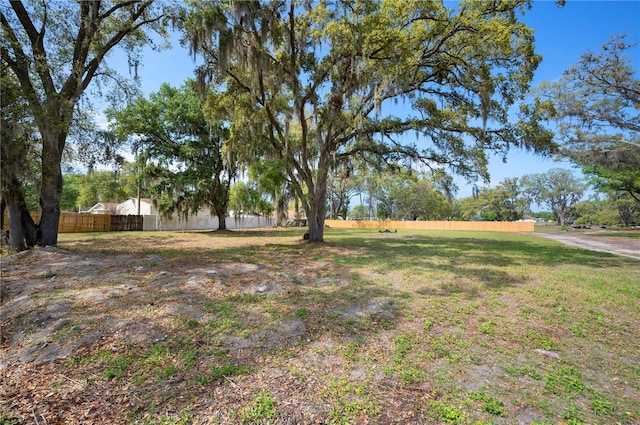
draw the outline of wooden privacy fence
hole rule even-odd
[[[143,216],[131,215],[86,214],[74,213],[61,213],[58,229],[59,233],[108,232],[106,231],[143,231]],[[5,212],[3,231],[8,229],[8,218]],[[32,217],[36,223],[39,219],[38,213],[30,212]]]
[[[59,233],[103,232],[112,231],[143,231],[143,217],[135,215],[119,215],[63,213],[61,215],[58,229]]]
[[[143,231],[143,216],[133,215],[110,215],[111,219],[110,228],[111,231]]]
[[[375,221],[350,220],[325,220],[325,225],[334,228],[369,229],[411,230],[452,230],[475,231],[514,232],[534,232],[534,222],[492,222],[488,221],[478,222],[452,221]]]

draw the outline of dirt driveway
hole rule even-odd
[[[572,246],[590,250],[609,253],[634,258],[640,260],[640,240],[635,240],[631,238],[611,236],[612,232],[605,230],[594,230],[583,232],[553,232],[535,233],[536,235],[560,242],[568,246]]]

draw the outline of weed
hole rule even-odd
[[[151,352],[145,360],[145,362],[152,364],[158,364],[163,362],[169,355],[169,348],[164,344],[158,343],[151,346]]]
[[[405,300],[410,300],[413,298],[412,294],[409,293],[405,291],[402,291],[395,295],[398,299]]]
[[[109,380],[119,378],[123,375],[125,371],[133,362],[132,358],[126,357],[119,357],[114,360],[108,362],[112,365],[104,372],[103,377]]]
[[[57,276],[57,273],[54,272],[50,270],[47,270],[39,275],[38,277],[42,279],[48,279]]]
[[[545,388],[555,394],[559,394],[567,392],[572,392],[581,391],[585,388],[585,384],[582,381],[581,373],[577,370],[571,367],[559,367],[559,368],[545,377]]]
[[[278,307],[274,306],[267,306],[262,310],[266,313],[272,314],[277,314],[280,310]]]
[[[562,419],[566,420],[568,425],[581,425],[586,423],[580,418],[579,409],[574,405],[570,405],[567,409],[562,415]]]
[[[355,361],[357,358],[357,352],[359,351],[362,341],[359,337],[358,339],[357,339],[346,344],[346,346],[342,353],[346,360]]]
[[[200,353],[198,349],[196,349],[189,351],[185,356],[185,369],[188,370],[192,368],[196,363]]]
[[[216,350],[210,353],[211,356],[218,361],[223,362],[227,361],[229,359],[229,355],[228,351],[224,350]]]
[[[483,410],[486,412],[496,416],[504,416],[504,403],[497,398],[489,395],[485,392],[481,390],[477,390],[469,393],[469,399],[476,401],[481,401]]]
[[[437,400],[432,400],[429,404],[431,411],[431,416],[435,419],[440,420],[446,423],[455,424],[463,423],[466,419],[466,415],[458,408]]]
[[[354,386],[345,379],[331,382],[329,390],[324,391],[328,397],[328,402],[331,406],[329,415],[331,419],[331,423],[346,424],[352,423],[353,419],[365,415],[375,415],[379,413],[380,408],[376,401],[372,400],[368,395],[365,387],[361,385]]]
[[[73,335],[77,333],[81,328],[79,324],[74,322],[70,322],[65,324],[54,332],[52,336],[53,340],[60,340],[64,338],[68,338]]]
[[[478,308],[478,305],[463,305],[459,307],[458,307],[456,311],[461,312],[465,314],[471,315],[475,314]]]
[[[518,315],[520,316],[527,317],[533,313],[534,311],[535,313],[535,309],[531,307],[522,307],[519,312]]]
[[[304,319],[308,317],[309,313],[309,311],[305,309],[298,309],[293,313],[299,318]]]
[[[332,312],[328,313],[327,317],[330,319],[337,319],[341,317],[342,317],[342,313],[334,311],[335,312]]]
[[[233,310],[232,306],[226,303],[221,303],[217,304],[208,300],[204,302],[204,306],[207,312],[215,315],[219,318],[222,318],[230,316]]]
[[[193,330],[199,327],[200,326],[200,322],[196,320],[190,319],[186,322],[186,325],[187,329],[192,330]]]
[[[275,401],[272,396],[267,390],[263,390],[253,399],[252,404],[240,412],[240,419],[243,424],[251,424],[262,423],[267,419],[267,423],[276,416],[277,411]]]
[[[495,321],[491,320],[487,322],[480,325],[480,331],[484,334],[491,336],[495,335],[496,331],[495,329],[496,323]]]
[[[435,354],[438,358],[451,358],[452,356],[451,350],[448,347],[446,343],[442,338],[438,338],[437,340],[432,343],[431,347]]]
[[[532,366],[523,366],[518,369],[518,370],[521,375],[530,377],[536,380],[538,380],[542,379],[542,376],[538,370]]]
[[[7,413],[4,413],[0,414],[0,425],[15,425],[19,424],[19,420],[14,418],[10,418],[8,414]]]
[[[423,380],[425,375],[423,372],[414,368],[409,368],[407,369],[399,369],[399,373],[403,383],[408,384],[414,384],[419,382]]]
[[[386,317],[379,317],[377,318],[378,322],[383,329],[393,329],[395,325],[394,326],[394,322],[390,319]]]
[[[400,363],[409,351],[411,351],[414,345],[415,338],[410,336],[406,334],[401,334],[394,339],[395,349],[395,353],[393,359],[395,363]]]
[[[602,394],[595,389],[589,388],[589,392],[592,396],[591,405],[593,412],[599,415],[604,415],[609,414],[614,412],[613,403],[609,400]]]
[[[221,331],[233,328],[236,328],[241,326],[240,322],[234,319],[227,318],[223,318],[225,319],[209,322],[206,326],[212,328],[220,330]]]
[[[386,377],[387,376],[392,376],[395,371],[395,367],[391,365],[384,365],[382,368],[382,370]]]
[[[169,416],[161,416],[155,419],[151,413],[146,413],[142,419],[135,422],[136,424],[147,425],[188,425],[192,423],[192,421],[189,417],[189,414],[185,412],[180,415],[180,417],[176,418]]]
[[[429,331],[433,325],[433,321],[429,319],[425,319],[422,327],[424,331]]]
[[[212,366],[211,371],[210,378],[214,380],[224,377],[231,376],[235,376],[250,373],[250,368],[246,365],[237,365],[227,365],[219,367]]]
[[[167,366],[160,371],[159,376],[160,380],[166,380],[170,378],[175,375],[178,371],[178,368],[172,365],[168,366]]]
[[[580,326],[576,325],[571,328],[572,333],[576,336],[581,337],[585,335],[584,332]]]
[[[611,402],[602,398],[594,398],[591,403],[593,411],[597,414],[603,414],[601,415],[613,413],[614,410],[613,405]]]
[[[554,345],[551,339],[546,335],[542,333],[533,330],[529,330],[525,332],[525,337],[532,346],[546,350],[554,350]]]
[[[493,397],[488,400],[484,401],[483,406],[484,411],[493,415],[498,416],[504,416],[504,403],[498,399]]]

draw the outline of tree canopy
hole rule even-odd
[[[74,2],[38,0],[28,1],[15,1],[0,3],[0,23],[3,35],[0,39],[2,67],[9,68],[20,85],[20,95],[28,104],[30,114],[35,122],[41,137],[39,205],[41,212],[40,221],[36,227],[28,214],[22,214],[24,230],[28,233],[27,244],[56,245],[62,185],[61,162],[75,107],[93,80],[97,78],[113,79],[116,74],[105,66],[105,57],[117,46],[122,46],[130,55],[131,64],[136,66],[140,46],[153,43],[146,30],[164,33],[166,7],[154,0],[132,1],[94,1]],[[13,143],[13,138],[2,143]]]
[[[480,219],[494,221],[515,221],[523,218],[524,214],[528,211],[531,203],[524,193],[524,188],[517,178],[508,178],[499,183],[495,188],[483,189],[479,190],[478,195],[463,199],[462,212],[462,216],[467,219]]]
[[[640,203],[640,79],[631,64],[631,57],[638,54],[637,46],[626,42],[624,36],[612,36],[599,52],[588,52],[582,55],[578,63],[567,70],[559,81],[542,85],[542,93],[553,101],[558,122],[558,134],[562,142],[562,153],[583,167],[585,173],[598,177],[597,183],[601,188],[628,193]]]
[[[553,214],[557,222],[562,225],[566,225],[571,218],[571,208],[580,201],[586,188],[585,184],[581,179],[577,178],[568,170],[557,168],[544,173],[523,176],[521,180],[525,193],[534,201],[539,204],[547,205]]]
[[[139,98],[121,110],[108,113],[113,120],[113,130],[119,136],[132,138],[133,147],[138,157],[144,160],[143,172],[152,182],[148,190],[158,199],[159,210],[165,216],[170,216],[175,212],[185,217],[207,206],[219,217],[219,229],[225,229],[225,220],[229,199],[229,189],[237,169],[237,161],[226,145],[229,133],[220,121],[210,122],[205,119],[202,99],[195,90],[193,82],[188,82],[178,89],[163,83],[158,92],[150,94],[149,99]]]
[[[429,1],[372,1],[300,2],[194,1],[185,21],[185,29],[194,55],[201,54],[206,62],[199,71],[201,85],[214,84],[235,99],[232,106],[243,111],[241,123],[233,123],[232,132],[248,131],[267,145],[272,155],[282,159],[290,181],[307,214],[311,241],[322,241],[329,175],[338,165],[360,157],[381,167],[401,161],[419,161],[435,169],[446,167],[469,178],[488,177],[486,151],[505,153],[514,145],[545,152],[551,147],[551,134],[539,126],[535,109],[522,109],[521,120],[514,122],[509,119],[510,107],[527,92],[534,71],[541,59],[534,51],[533,31],[517,19],[530,5],[530,1],[491,2],[463,1],[453,4]],[[394,104],[407,104],[410,113],[393,108]]]

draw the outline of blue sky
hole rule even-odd
[[[544,81],[550,81],[560,78],[564,70],[576,63],[582,54],[588,51],[598,51],[612,34],[626,33],[628,42],[640,42],[640,1],[568,1],[563,8],[559,8],[554,1],[536,1],[523,19],[535,32],[537,51],[544,57],[536,72],[532,86],[535,87]],[[518,150],[512,150],[504,164],[500,158],[494,158],[490,163],[491,187],[508,177],[520,177],[525,174],[542,173],[555,167],[571,169],[573,164],[564,161],[560,163]],[[640,49],[634,49],[639,54],[632,60],[636,70],[640,69]],[[469,188],[460,183],[459,197],[468,196]],[[576,168],[575,173],[580,174]]]
[[[542,82],[559,78],[564,70],[577,62],[582,54],[589,50],[598,51],[611,35],[625,33],[629,42],[640,43],[640,0],[616,1],[567,1],[565,7],[559,8],[555,1],[534,1],[532,9],[527,12],[523,19],[535,32],[537,52],[543,55],[543,60],[536,72],[532,87],[536,87]],[[164,81],[176,87],[193,75],[194,63],[186,50],[176,43],[172,49],[159,52],[149,51],[144,54],[142,67],[138,71],[141,77],[141,86],[145,95],[157,91]],[[541,173],[556,167],[571,168],[571,164],[567,162],[558,163],[520,150],[512,150],[508,156],[506,165],[501,158],[493,158],[490,163],[491,182],[490,186],[494,186],[506,178],[520,177],[526,174]],[[459,179],[460,190],[457,197],[471,196],[472,187]],[[640,46],[633,51],[637,54],[631,59],[635,70],[640,70]],[[116,67],[119,57],[115,56],[111,64]],[[122,72],[126,74],[128,69],[124,68]]]
[[[640,1],[568,1],[563,8],[559,8],[554,1],[536,1],[531,9],[522,20],[535,30],[536,50],[544,57],[536,72],[532,86],[536,88],[541,82],[558,79],[565,70],[577,62],[582,54],[588,51],[598,51],[611,35],[625,33],[629,42],[640,42]],[[492,159],[490,169],[492,186],[507,178],[536,173],[542,173],[557,167],[570,169],[573,165],[568,162],[556,162],[525,152],[515,150],[510,152],[506,165],[500,158]],[[640,71],[640,47],[635,49],[636,56],[631,58],[634,68]],[[469,187],[461,187],[459,197],[468,196]],[[579,170],[574,171],[579,176]]]

